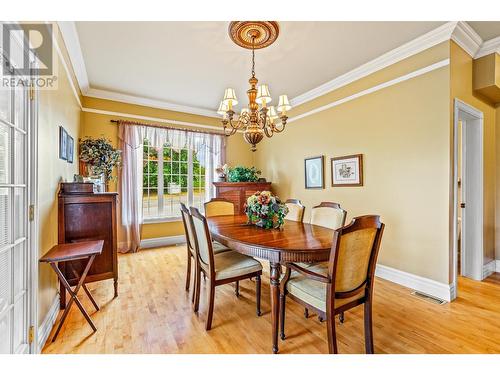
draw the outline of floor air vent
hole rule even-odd
[[[418,298],[434,304],[441,305],[445,304],[446,302],[447,301],[431,296],[421,292],[415,291],[414,291],[410,294]]]

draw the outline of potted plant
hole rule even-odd
[[[262,172],[254,167],[249,168],[241,166],[236,166],[228,169],[227,176],[228,182],[257,182],[259,179],[258,175]]]
[[[288,207],[281,201],[279,197],[274,195],[269,191],[264,191],[262,192],[258,192],[249,197],[245,205],[245,212],[248,219],[248,223],[267,229],[273,229],[271,228],[281,229],[284,224],[284,219],[288,212]]]
[[[80,154],[79,159],[86,164],[88,176],[98,176],[102,178],[106,184],[110,181],[114,179],[112,175],[113,169],[120,166],[121,160],[121,151],[116,149],[112,146],[111,141],[103,137],[97,138],[85,137],[79,142],[80,150]]]

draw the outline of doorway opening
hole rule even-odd
[[[483,280],[483,174],[484,170],[483,163],[483,113],[456,98],[454,104],[454,188],[453,211],[453,285],[454,294],[451,299],[456,298],[457,277],[461,276],[477,280]]]

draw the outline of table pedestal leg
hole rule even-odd
[[[278,337],[279,315],[279,304],[280,282],[280,278],[281,264],[274,262],[270,262],[270,284],[271,306],[272,333],[273,347],[273,352],[274,354],[278,353]]]

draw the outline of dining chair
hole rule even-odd
[[[257,316],[261,315],[260,305],[262,265],[258,261],[251,257],[239,253],[235,251],[228,251],[215,254],[213,248],[213,244],[208,225],[207,220],[197,209],[191,206],[190,211],[190,219],[194,234],[195,252],[197,259],[196,280],[194,310],[196,313],[199,309],[200,289],[200,276],[202,272],[206,276],[209,284],[209,303],[206,324],[206,331],[211,329],[213,314],[215,294],[215,288],[218,286],[238,281],[255,277],[256,283],[256,310]]]
[[[288,208],[289,212],[288,213],[285,217],[286,220],[290,220],[295,221],[302,222],[305,210],[305,206],[303,206],[300,200],[296,199],[288,199],[284,202]]]
[[[197,259],[195,253],[195,241],[193,232],[189,217],[190,217],[190,213],[186,206],[182,203],[180,203],[181,211],[181,215],[183,223],[186,239],[187,255],[187,259],[186,282],[185,289],[189,291],[190,284],[192,261],[194,262],[194,267],[196,270],[196,263]],[[230,249],[217,242],[213,243],[213,250],[215,254],[222,252],[229,251]],[[192,301],[194,302],[195,292],[193,291]],[[193,280],[193,284],[195,287],[196,278]]]
[[[337,229],[345,225],[345,223],[347,212],[341,208],[340,204],[332,202],[321,202],[320,204],[312,208],[311,213],[310,224],[318,225],[332,229]],[[301,267],[307,268],[316,263],[297,263]],[[305,307],[304,312],[305,319],[309,317],[309,311]],[[339,318],[342,323],[344,322],[344,316],[342,313]],[[318,320],[322,321],[322,317],[320,315]]]
[[[366,353],[370,354],[374,352],[372,325],[372,311],[374,276],[377,258],[385,225],[380,221],[380,217],[376,215],[368,215],[354,218],[349,225],[335,230],[328,263],[320,263],[308,268],[304,268],[292,263],[287,264],[287,268],[280,288],[281,340],[285,340],[285,308],[286,296],[321,315],[327,322],[328,347],[330,353],[338,353],[336,338],[335,316],[364,303],[364,317],[365,345]]]
[[[332,229],[337,229],[345,225],[345,223],[347,212],[341,208],[340,204],[332,202],[321,202],[320,204],[312,208],[311,213],[310,223],[316,225],[326,227]]]
[[[208,217],[227,215],[234,215],[235,211],[234,209],[234,205],[235,204],[224,198],[213,198],[209,201],[204,203],[205,214],[207,218]]]

